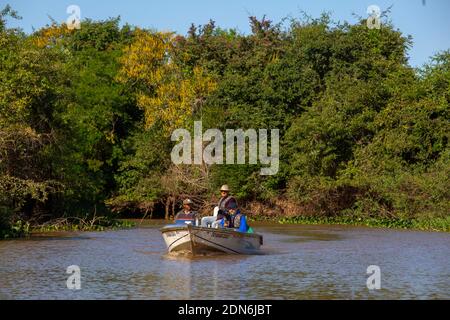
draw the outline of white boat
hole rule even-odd
[[[231,254],[256,254],[260,253],[260,247],[263,243],[263,237],[255,233],[245,233],[236,231],[232,229],[222,228],[217,228],[194,226],[189,223],[184,225],[171,225],[163,227],[161,231],[169,253],[178,252],[186,252],[194,255],[199,254],[204,254],[217,252]]]

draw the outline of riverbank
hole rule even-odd
[[[346,225],[359,226],[374,227],[396,229],[407,229],[429,231],[433,231],[450,232],[450,217],[442,218],[436,218],[424,220],[410,219],[403,219],[399,218],[395,219],[381,218],[339,217],[320,217],[298,216],[293,217],[277,219],[277,222],[281,224],[292,224],[315,225]]]
[[[45,223],[33,226],[30,223],[19,220],[12,224],[8,229],[0,230],[0,240],[5,239],[22,238],[27,237],[35,233],[69,231],[103,231],[135,227],[135,223],[129,220],[113,219],[103,217],[99,217],[92,219],[84,219],[75,217],[73,218],[65,218],[52,220]]]
[[[444,232],[450,232],[450,216],[445,218],[436,218],[419,220],[417,219],[403,219],[399,218],[395,219],[381,218],[366,218],[346,216],[328,217],[300,216],[285,217],[251,216],[248,222],[268,222],[283,225],[287,224],[292,225],[338,225],[361,226],[376,228],[403,229]],[[69,231],[102,231],[129,228],[136,226],[135,222],[129,219],[116,219],[112,220],[104,219],[98,219],[95,221],[76,218],[71,221],[67,219],[62,219],[50,221],[44,224],[33,226],[26,222],[19,220],[7,230],[0,230],[0,240],[4,239],[21,238],[29,236],[34,233]]]
[[[341,207],[337,206],[332,208],[329,200],[325,201],[314,202],[315,207],[308,203],[301,204],[284,198],[276,198],[270,202],[252,201],[245,203],[241,203],[242,210],[248,217],[250,221],[261,221],[274,222],[282,224],[327,225],[344,225],[385,228],[394,229],[407,229],[429,231],[435,231],[450,232],[450,214],[447,213],[445,207],[434,211],[428,210],[409,212],[408,211],[376,209],[367,207],[363,210],[350,209],[348,204]]]

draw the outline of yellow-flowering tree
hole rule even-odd
[[[164,32],[152,33],[137,29],[135,33],[135,41],[126,49],[121,59],[122,68],[118,76],[119,81],[129,83],[138,88],[137,99],[138,106],[144,110],[146,128],[153,126],[156,122],[161,121],[165,131],[168,135],[173,129],[181,127],[195,113],[200,110],[206,98],[216,87],[216,83],[211,76],[207,75],[204,69],[197,66],[190,69],[183,68],[175,63],[176,41],[173,33]]]
[[[48,46],[57,44],[58,40],[60,40],[74,32],[74,31],[69,29],[65,23],[59,24],[54,23],[51,25],[43,28],[37,31],[34,35],[32,40],[37,47],[42,48]]]

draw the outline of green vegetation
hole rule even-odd
[[[13,224],[8,226],[8,228],[4,228],[0,230],[0,239],[6,239],[26,237],[30,236],[32,233],[36,233],[60,231],[98,231],[122,229],[127,228],[131,228],[135,226],[134,222],[126,220],[111,219],[106,217],[101,217],[87,220],[77,217],[71,218],[62,218],[54,219],[38,225],[31,226],[29,222],[23,222],[22,220],[18,220]]]
[[[450,51],[440,52],[419,70],[408,65],[407,52],[413,41],[385,20],[380,30],[367,28],[364,19],[355,23],[334,23],[330,17],[291,19],[287,25],[250,17],[251,33],[247,35],[217,27],[212,21],[202,26],[192,26],[185,36],[119,25],[119,18],[102,21],[83,20],[79,30],[70,30],[63,24],[54,23],[29,34],[7,27],[6,18],[18,16],[8,5],[0,14],[0,235],[20,235],[37,226],[49,229],[89,228],[89,221],[103,217],[97,228],[110,227],[119,216],[139,215],[168,217],[176,211],[182,198],[189,195],[202,210],[215,200],[218,186],[228,183],[244,208],[255,220],[299,216],[280,221],[336,223],[362,221],[368,225],[448,230],[450,207]],[[169,158],[174,142],[170,138],[173,129],[182,127],[192,130],[194,120],[203,120],[203,129],[280,128],[280,172],[273,176],[260,176],[260,165],[174,165]]]
[[[30,225],[28,222],[24,222],[21,220],[17,220],[14,224],[10,224],[0,229],[0,239],[16,238],[28,236],[30,233]]]
[[[31,232],[39,232],[62,231],[101,231],[115,229],[130,228],[135,226],[135,223],[130,221],[124,220],[112,220],[108,218],[102,217],[87,220],[77,217],[69,218],[62,218],[54,220],[44,223],[40,225],[34,226]]]
[[[293,224],[316,225],[332,224],[337,225],[352,225],[357,226],[380,227],[386,228],[409,229],[441,231],[450,232],[450,217],[444,218],[435,218],[423,220],[395,218],[364,218],[353,216],[322,217],[305,216],[294,216],[296,217],[282,218],[279,221],[280,224]]]

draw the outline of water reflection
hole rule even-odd
[[[161,279],[161,286],[166,288],[163,293],[159,298],[164,299],[189,299],[191,296],[191,290],[194,276],[192,268],[192,261],[185,257],[178,257],[179,260],[163,259],[161,265],[161,271],[160,275]]]

